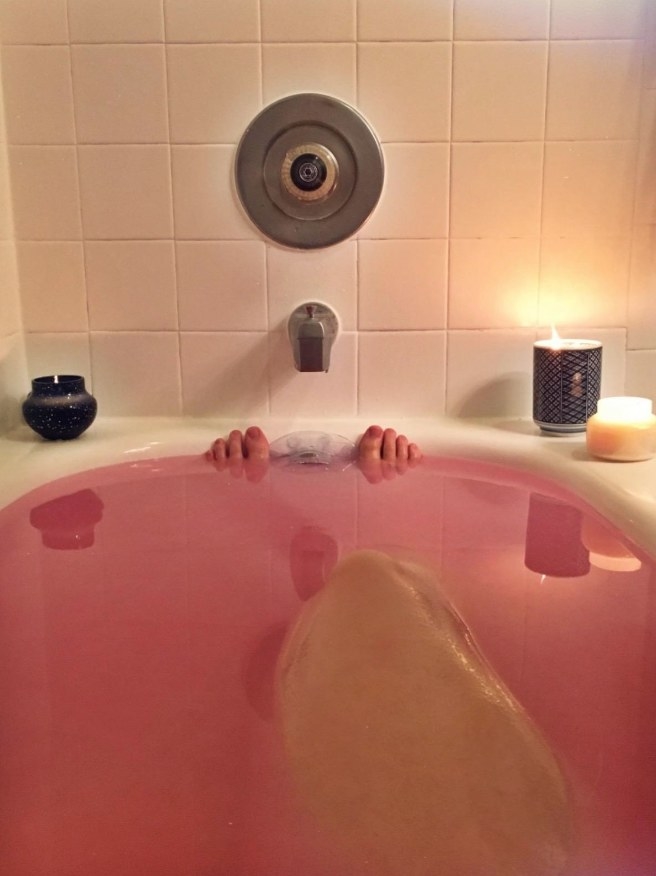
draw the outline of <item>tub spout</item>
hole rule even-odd
[[[318,302],[308,302],[297,307],[289,318],[288,329],[296,369],[302,372],[325,372],[329,370],[331,350],[338,331],[338,323],[337,316],[331,308]]]

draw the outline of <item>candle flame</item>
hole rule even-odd
[[[552,331],[551,338],[551,342],[554,347],[561,347],[562,340],[554,325],[552,323],[551,330]]]
[[[59,379],[57,375],[55,375],[54,378],[54,383],[57,384],[59,383]]]

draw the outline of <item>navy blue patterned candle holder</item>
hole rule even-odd
[[[96,417],[97,409],[96,399],[86,390],[84,378],[77,375],[55,375],[38,377],[32,380],[32,390],[23,403],[22,410],[25,421],[32,429],[44,438],[50,440],[65,440],[77,438],[90,426]]]
[[[533,420],[541,430],[550,433],[568,433],[585,432],[587,419],[596,412],[600,391],[602,356],[602,344],[595,340],[574,339],[541,340],[534,344],[533,397]]]

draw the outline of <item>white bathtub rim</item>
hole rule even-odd
[[[546,478],[578,495],[647,552],[656,558],[656,459],[632,463],[615,463],[592,459],[585,451],[585,434],[556,437],[544,436],[529,420],[464,420],[445,418],[386,418],[380,425],[391,426],[419,443],[425,453],[502,464]],[[67,475],[116,463],[172,456],[202,454],[217,435],[227,435],[232,428],[246,428],[253,420],[221,419],[100,417],[86,433],[74,441],[56,442],[43,441],[24,425],[0,438],[0,507],[4,507],[35,487]],[[257,417],[257,421],[271,440],[293,431],[325,431],[356,440],[371,422],[371,418],[305,419]]]

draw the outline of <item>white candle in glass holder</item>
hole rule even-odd
[[[656,452],[656,417],[652,411],[652,400],[645,398],[626,396],[599,399],[596,413],[588,419],[586,430],[587,447],[590,454],[603,459],[618,461],[637,461],[651,458]]]

